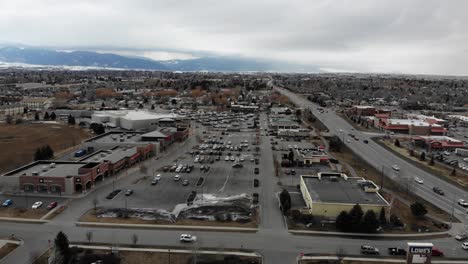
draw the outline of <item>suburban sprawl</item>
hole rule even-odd
[[[0,69],[0,263],[75,263],[79,264],[102,263],[206,263],[267,263],[468,263],[468,78],[439,76],[367,74],[324,74],[231,73],[100,70],[25,69],[19,67]]]

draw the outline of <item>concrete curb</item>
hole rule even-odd
[[[208,226],[197,226],[175,225],[168,225],[146,224],[127,224],[109,223],[87,222],[75,222],[76,226],[91,227],[97,227],[120,228],[143,229],[157,229],[180,230],[194,230],[211,231],[218,232],[216,231],[237,232],[258,232],[258,228],[250,228],[230,227]]]
[[[163,253],[178,253],[193,254],[193,250],[178,249],[174,248],[175,249],[151,248],[127,247],[115,247],[111,245],[105,246],[101,245],[97,246],[92,245],[78,244],[72,243],[69,247],[76,247],[86,249],[95,249],[108,250],[112,248],[124,251],[158,252]],[[230,251],[224,251],[202,250],[197,250],[197,254],[209,254],[216,255],[220,254],[231,255],[241,256],[254,257],[263,257],[259,253],[255,252]]]
[[[0,222],[15,222],[24,223],[41,224],[47,223],[51,220],[32,219],[24,218],[4,217],[0,217]]]
[[[448,231],[442,232],[426,233],[404,234],[379,234],[357,233],[349,233],[337,232],[315,231],[297,230],[293,230],[289,229],[288,232],[294,235],[312,235],[323,236],[356,237],[371,238],[390,239],[394,239],[398,238],[403,239],[424,239],[438,237],[450,237]]]

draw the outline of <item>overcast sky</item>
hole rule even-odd
[[[147,56],[156,59],[189,58],[212,54],[274,59],[287,62],[316,65],[325,69],[367,72],[389,72],[468,75],[468,1],[396,0],[383,1],[375,0],[364,1],[274,0],[263,1],[247,0],[180,0],[176,1],[140,0],[16,0],[12,1],[0,0],[0,42],[50,47],[66,50],[83,49]]]

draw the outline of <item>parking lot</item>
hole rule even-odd
[[[111,199],[104,199],[99,206],[138,208],[156,208],[171,211],[179,204],[184,204],[192,191],[202,194],[231,195],[246,193],[251,195],[255,192],[254,179],[260,177],[254,173],[254,169],[258,166],[255,161],[259,157],[253,144],[254,138],[254,132],[231,132],[222,134],[222,132],[209,130],[210,132],[199,134],[202,141],[192,149],[188,149],[172,163],[160,164],[159,168],[153,172],[148,170],[147,177],[142,177],[138,180],[126,185],[118,186],[118,188],[124,190]],[[132,189],[134,193],[129,196],[125,195],[125,189]],[[160,180],[153,182],[155,175],[160,175]],[[204,180],[198,187],[197,183],[202,176]],[[179,179],[175,180],[175,175],[179,175]],[[237,163],[241,164],[236,167],[232,166]],[[191,167],[190,173],[185,171]]]

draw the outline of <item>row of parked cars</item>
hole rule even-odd
[[[378,248],[372,246],[366,245],[361,245],[361,249],[360,250],[361,254],[372,255],[380,255],[380,252]],[[401,255],[405,255],[408,253],[405,249],[397,247],[391,247],[389,248],[388,249],[388,254],[396,256]],[[432,251],[432,256],[439,257],[445,256],[444,255],[444,253],[440,250],[433,246]]]
[[[7,199],[2,203],[2,207],[9,207],[13,205],[13,200],[11,199]],[[41,201],[36,201],[32,206],[31,208],[34,209],[38,209],[42,207],[43,206],[43,202]],[[58,203],[54,201],[54,202],[49,203],[47,207],[48,210],[55,209],[53,208],[57,207]]]
[[[164,166],[163,169],[164,172],[168,172],[185,173],[189,173],[193,170],[194,166],[195,165],[179,164],[180,165],[175,164],[171,166],[170,165]]]

